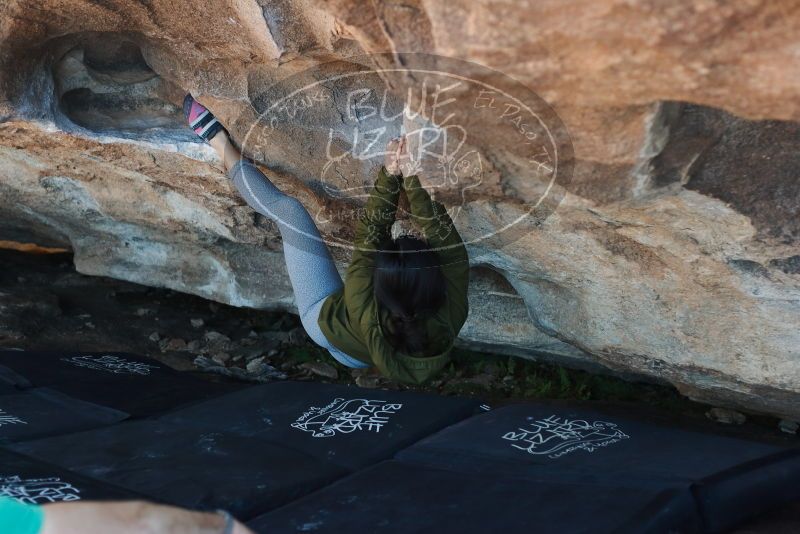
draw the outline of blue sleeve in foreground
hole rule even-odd
[[[39,534],[43,523],[43,512],[39,506],[24,504],[10,498],[0,497],[0,532],[11,534]]]

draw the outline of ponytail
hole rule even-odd
[[[438,254],[422,240],[408,236],[402,236],[397,239],[385,242],[378,248],[373,275],[374,293],[379,306],[389,311],[389,322],[386,326],[387,337],[390,344],[400,351],[407,354],[424,353],[429,349],[430,345],[423,321],[427,315],[439,309],[446,301],[445,279],[441,269]]]

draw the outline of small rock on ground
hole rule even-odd
[[[728,424],[741,425],[745,423],[747,418],[744,414],[727,408],[713,407],[706,413],[706,417],[716,422],[723,424]]]
[[[223,352],[221,352],[212,356],[212,360],[213,360],[221,365],[226,365],[229,360],[231,360],[231,355],[227,353]]]
[[[161,351],[182,351],[187,349],[187,345],[184,339],[178,338],[172,338],[167,340],[163,340],[161,344]]]
[[[287,378],[286,374],[278,371],[268,364],[261,361],[258,369],[254,368],[254,372],[237,367],[227,367],[220,365],[213,360],[204,356],[198,356],[194,361],[195,365],[207,372],[211,372],[247,381],[262,382],[268,382],[274,380],[283,380]]]
[[[265,364],[263,357],[259,357],[247,363],[246,368],[247,372],[253,374],[258,374]]]
[[[204,339],[208,342],[230,341],[229,337],[216,331],[207,331],[204,335]]]
[[[373,375],[360,375],[355,378],[355,383],[360,387],[368,389],[374,389],[380,387],[381,380],[379,376]]]
[[[796,421],[788,420],[784,419],[779,422],[779,427],[782,432],[794,435],[798,433],[798,429],[800,429],[800,424]]]
[[[329,364],[324,362],[306,362],[300,365],[300,368],[308,371],[318,376],[334,380],[338,379],[338,372],[336,368]]]

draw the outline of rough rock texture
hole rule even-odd
[[[558,0],[533,2],[411,0],[403,3],[295,0],[167,1],[7,0],[0,10],[0,239],[32,240],[45,245],[70,245],[80,271],[177,289],[241,306],[290,309],[292,298],[274,225],[244,206],[220,170],[220,161],[183,128],[178,105],[187,90],[214,109],[239,143],[246,141],[256,117],[270,104],[263,96],[270,85],[322,62],[377,52],[432,52],[477,62],[516,78],[549,102],[567,126],[575,148],[574,175],[557,210],[546,219],[523,221],[518,239],[469,245],[474,270],[470,318],[462,333],[463,343],[524,356],[553,358],[579,366],[597,366],[672,383],[691,397],[730,407],[800,417],[800,127],[800,4],[767,1]],[[275,181],[316,213],[337,204],[313,176],[322,159],[311,132],[289,124],[284,129],[256,131],[268,141],[248,152],[272,170]],[[466,240],[525,214],[526,194],[511,163],[492,148],[503,140],[487,135],[475,145],[491,162],[489,179],[461,207],[458,226]],[[348,241],[349,225],[333,222],[320,224],[327,238]],[[374,60],[388,68],[402,59],[389,53]],[[349,251],[337,247],[333,252],[344,269]]]

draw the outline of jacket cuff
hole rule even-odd
[[[400,176],[404,189],[418,188],[422,187],[417,174],[415,174],[408,176]]]
[[[399,179],[403,178],[402,177],[402,172],[398,172],[397,174],[390,174],[384,165],[381,168],[381,173],[389,177],[393,177]]]
[[[395,175],[389,174],[385,167],[382,166],[375,184],[380,193],[399,193],[402,185],[401,181],[402,179],[402,174]]]

